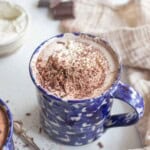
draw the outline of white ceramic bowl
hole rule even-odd
[[[29,19],[27,14],[25,10],[20,6],[9,1],[5,0],[0,0],[0,56],[12,53],[18,49],[23,43],[24,41],[24,37],[28,27],[29,23]],[[4,27],[4,22],[7,24],[7,28],[6,29],[5,28],[6,24]],[[14,24],[10,26],[9,28],[10,22]],[[5,32],[4,33],[4,28],[5,30]],[[1,24],[2,22],[3,24]],[[16,25],[18,26],[15,26]]]

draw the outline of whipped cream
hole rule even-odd
[[[18,35],[24,31],[26,27],[28,22],[27,15],[23,9],[17,5],[5,0],[0,0],[0,45],[8,44],[9,43],[14,41],[18,36]]]
[[[45,44],[41,46],[37,53],[33,57],[31,63],[32,72],[36,82],[36,84],[41,86],[45,91],[54,95],[60,97],[64,100],[81,99],[92,98],[96,97],[100,95],[104,92],[111,87],[112,83],[116,80],[118,72],[119,67],[119,63],[114,51],[98,38],[93,38],[83,35],[74,37],[72,33],[67,33],[61,38],[55,38],[48,40]],[[51,78],[55,77],[56,80]],[[65,75],[67,71],[67,76]]]

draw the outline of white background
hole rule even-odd
[[[100,141],[103,143],[104,147],[102,150],[125,150],[140,147],[141,143],[140,142],[139,136],[134,126],[123,128],[114,128],[109,130],[98,140],[91,144],[83,146],[77,147],[67,146],[61,145],[51,141],[45,133],[39,134],[39,129],[40,127],[38,109],[39,109],[35,89],[29,75],[28,68],[29,60],[35,48],[44,40],[56,34],[60,33],[59,28],[59,21],[52,20],[47,9],[43,8],[37,8],[37,0],[12,0],[24,7],[28,13],[30,18],[30,24],[24,45],[17,52],[12,55],[5,57],[0,58],[0,96],[4,101],[9,100],[8,104],[13,114],[15,120],[22,120],[24,124],[24,128],[27,130],[27,134],[31,135],[40,148],[42,150],[97,150],[101,149],[96,145]],[[32,149],[28,147],[26,149],[24,146],[25,144],[21,141],[19,137],[14,136],[14,141],[16,150],[23,150]],[[125,111],[126,107],[117,101],[114,107],[113,107],[115,112]],[[25,113],[31,113],[31,116],[26,116]]]

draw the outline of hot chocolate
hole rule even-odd
[[[8,132],[8,119],[6,113],[2,107],[0,105],[0,149],[2,149],[2,148],[5,143]]]
[[[119,66],[111,49],[106,49],[101,40],[95,38],[95,39],[85,36],[80,36],[77,38],[71,38],[67,35],[66,37],[48,42],[41,47],[41,50],[36,57],[35,61],[32,65],[36,75],[37,82],[45,89],[49,92],[55,95],[64,99],[82,99],[96,97],[100,95],[110,87],[116,78],[118,71]]]

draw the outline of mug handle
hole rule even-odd
[[[111,96],[111,98],[115,98],[120,100],[126,103],[132,107],[134,111],[134,112],[127,113],[115,115],[110,116],[106,122],[105,124],[105,128],[116,127],[126,126],[134,124],[143,116],[144,112],[144,102],[142,96],[131,87],[130,86],[119,81],[118,86],[114,93]]]

